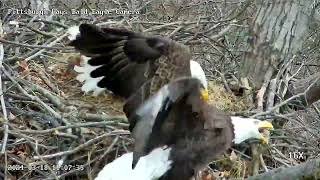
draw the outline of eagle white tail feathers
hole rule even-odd
[[[90,76],[90,73],[100,67],[102,66],[90,66],[92,65],[88,64],[88,61],[90,58],[83,55],[81,55],[81,61],[80,66],[75,66],[74,69],[77,73],[79,73],[76,78],[79,82],[83,83],[81,90],[86,93],[93,91],[93,95],[96,96],[103,92],[105,89],[98,86],[99,81],[103,79],[105,77],[100,77],[94,78]]]
[[[141,158],[138,162],[136,167],[132,170],[133,153],[127,153],[116,159],[112,162],[108,164],[100,171],[95,180],[118,180],[122,179],[141,180],[154,180],[159,178],[167,172],[171,167],[172,161],[169,159],[171,148],[160,147],[155,149],[147,155]]]
[[[68,28],[67,32],[68,34],[68,38],[70,41],[75,40],[78,34],[80,34],[79,27],[80,26],[73,26],[69,28]]]
[[[81,90],[86,93],[88,93],[92,91],[94,96],[96,96],[103,92],[106,89],[104,88],[98,87],[98,82],[104,77],[92,78],[90,75],[90,73],[101,66],[92,66],[88,64],[88,62],[90,59],[91,58],[83,55],[81,55],[80,60],[81,58],[80,66],[74,66],[74,70],[78,73],[79,73],[76,78],[79,82],[83,83]],[[75,40],[78,37],[76,36],[80,36],[79,26],[71,26],[67,31],[68,35],[68,39],[71,41]]]

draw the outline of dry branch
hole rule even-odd
[[[50,49],[53,50],[68,50],[68,49],[72,50],[74,48],[58,47],[52,47],[53,44],[49,44],[48,46],[38,45],[32,45],[16,42],[6,40],[2,38],[0,38],[0,42],[6,44],[12,44],[12,45],[25,47],[32,48]]]
[[[320,178],[320,159],[314,159],[298,165],[292,167],[284,168],[278,168],[255,176],[249,177],[248,180],[273,180],[294,179],[313,179],[315,180]]]
[[[292,96],[284,101],[283,101],[280,103],[276,105],[272,108],[271,109],[264,112],[258,113],[254,115],[251,116],[252,118],[261,116],[269,114],[274,111],[278,110],[281,107],[288,104],[290,102],[298,98],[304,97],[304,99],[309,91],[313,88],[316,83],[320,83],[319,82],[320,77],[316,77],[316,78],[312,80],[310,84],[307,85],[310,85],[305,88],[304,87],[304,91]]]
[[[6,150],[6,146],[8,138],[8,130],[9,132],[8,126],[9,122],[8,119],[8,115],[5,104],[4,95],[3,84],[2,80],[2,76],[4,68],[3,66],[4,54],[4,52],[5,54],[3,45],[0,41],[0,97],[1,109],[2,109],[4,124],[3,122],[4,134],[2,141],[1,151],[0,154],[4,154]],[[3,30],[1,18],[0,20],[0,39],[3,35]]]
[[[99,136],[84,143],[71,150],[63,151],[57,153],[46,155],[40,155],[32,157],[36,160],[39,159],[48,159],[58,157],[65,155],[67,155],[71,154],[76,153],[86,147],[92,145],[97,142],[106,137],[111,136],[109,135],[114,135],[114,133],[107,133],[109,134],[104,134]]]

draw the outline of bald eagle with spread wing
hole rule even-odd
[[[203,96],[208,96],[206,77],[200,65],[196,62],[191,60],[191,54],[188,47],[182,44],[168,38],[153,36],[148,36],[122,29],[106,28],[102,28],[89,24],[82,24],[78,27],[73,27],[69,29],[70,38],[71,40],[70,45],[75,47],[82,55],[82,61],[81,66],[75,66],[75,69],[79,74],[76,79],[84,83],[81,91],[88,92],[92,91],[95,96],[106,89],[128,100],[124,107],[124,111],[129,118],[134,109],[152,95],[156,93],[159,89],[172,80],[181,77],[195,77],[201,80],[205,86]],[[131,127],[135,123],[130,123]]]
[[[125,179],[148,180],[159,179],[164,180],[189,179],[193,176],[201,169],[220,156],[234,144],[238,144],[248,139],[252,138],[261,140],[264,144],[268,142],[264,136],[260,133],[263,130],[273,128],[272,124],[266,121],[261,121],[256,119],[233,117],[217,109],[213,106],[208,104],[201,94],[204,85],[196,78],[179,78],[162,87],[158,92],[149,98],[137,108],[131,117],[136,118],[136,124],[133,130],[132,134],[135,140],[134,151],[120,157],[113,162],[105,166],[103,170],[98,174],[97,179]],[[126,170],[122,173],[118,171]]]

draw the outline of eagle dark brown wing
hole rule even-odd
[[[173,79],[180,77],[191,75],[190,68],[190,63],[191,55],[187,47],[170,39],[153,36],[148,37],[143,35],[126,30],[109,28],[100,28],[94,25],[85,24],[81,24],[79,28],[80,34],[70,44],[87,57],[87,66],[75,68],[80,74],[78,80],[86,82],[82,87],[85,92],[93,90],[95,85],[100,89],[105,88],[111,91],[115,94],[127,98],[132,97],[124,107],[124,111],[128,117],[133,110],[141,103],[151,95],[155,94],[158,90]]]
[[[133,165],[134,166],[140,156],[147,154],[153,149],[160,146],[165,145],[172,147],[171,159],[173,160],[173,166],[166,176],[169,179],[187,179],[192,176],[191,172],[197,167],[205,165],[211,160],[225,152],[231,145],[234,137],[233,128],[230,117],[223,112],[208,104],[200,98],[200,92],[201,84],[197,79],[189,78],[182,78],[172,82],[160,89],[158,93],[143,103],[139,108],[135,117],[139,119],[133,131],[133,135],[136,141],[135,142]]]
[[[164,50],[166,41],[156,40],[152,39],[148,39],[136,33],[121,29],[102,28],[102,29],[94,25],[84,24],[80,24],[79,29],[80,33],[75,40],[71,41],[70,45],[75,47],[87,59],[80,75],[87,75],[81,79],[83,81],[87,80],[87,83],[92,86],[83,90],[88,91],[92,90],[94,85],[98,86],[98,88],[104,88],[110,90],[115,94],[126,98],[130,97],[134,92],[142,86],[149,77],[148,74],[149,61],[155,60],[161,56]],[[93,80],[99,78],[98,83],[91,85],[89,81],[93,82]]]

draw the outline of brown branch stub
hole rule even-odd
[[[302,107],[309,106],[320,99],[320,73],[316,73],[306,78],[302,79],[301,79],[297,81],[289,83],[288,93],[287,91],[286,97],[289,98],[303,92],[305,92],[306,93],[302,96],[301,96],[292,102],[292,103],[296,105],[297,108]]]

